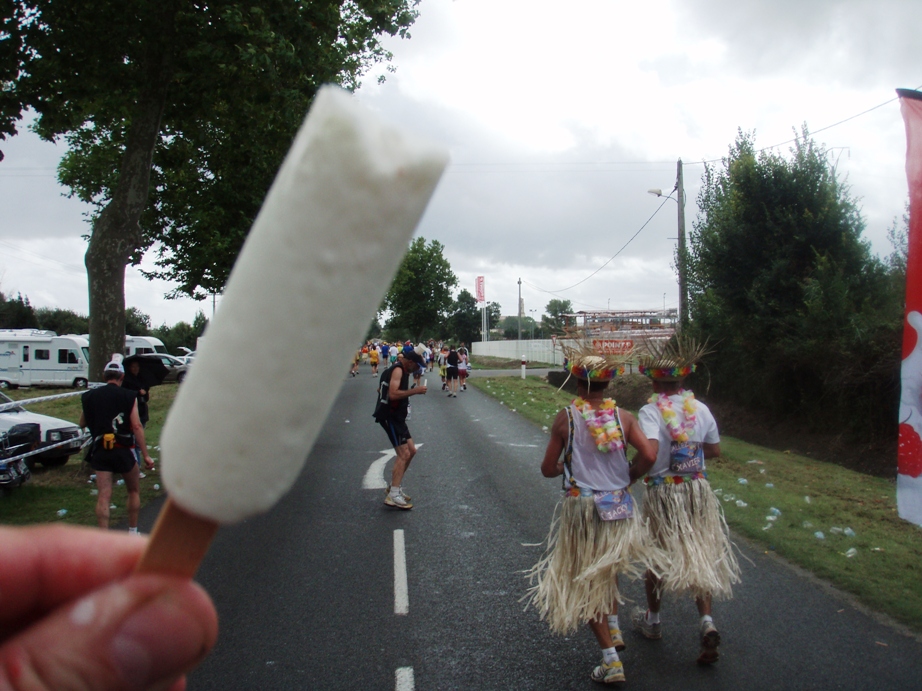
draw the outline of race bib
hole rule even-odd
[[[631,493],[626,489],[614,491],[593,491],[593,496],[600,519],[604,521],[611,521],[627,519],[633,517],[633,499]]]
[[[670,457],[670,472],[680,475],[688,475],[702,472],[704,468],[704,456],[703,447],[701,442],[689,441],[682,442],[676,441],[671,442]]]

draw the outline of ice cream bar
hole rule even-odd
[[[161,468],[172,501],[188,513],[219,524],[237,522],[270,509],[293,484],[326,417],[356,349],[371,322],[448,160],[447,151],[381,122],[344,91],[332,86],[321,88],[271,188],[232,271],[219,310],[208,327],[203,343],[172,407],[161,436]]]

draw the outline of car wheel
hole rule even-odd
[[[79,389],[86,388],[88,384],[87,380],[82,378],[78,378],[74,380],[73,387]]]
[[[10,388],[10,386],[9,382],[5,381],[0,381],[0,389],[6,389]]]
[[[185,380],[186,372],[180,372],[177,377],[177,383],[181,383]]]
[[[57,457],[45,459],[41,459],[39,462],[46,468],[50,468],[59,467],[65,465],[69,459],[69,456],[63,456],[61,457]]]

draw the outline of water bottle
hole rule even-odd
[[[857,535],[856,534],[850,527],[846,527],[844,531],[844,535],[850,537],[854,537]]]

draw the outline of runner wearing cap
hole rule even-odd
[[[80,427],[88,427],[93,440],[88,457],[89,466],[95,471],[98,490],[96,514],[99,527],[107,529],[109,525],[113,473],[120,473],[124,479],[128,494],[127,504],[129,532],[137,533],[137,528],[140,505],[139,482],[141,473],[132,450],[136,444],[140,447],[146,468],[153,469],[154,464],[149,454],[139,416],[136,392],[121,388],[125,372],[119,356],[105,366],[102,376],[107,385],[89,390],[81,396],[82,410],[79,422]]]

